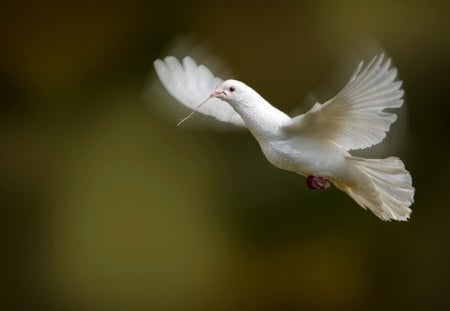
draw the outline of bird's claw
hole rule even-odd
[[[330,187],[330,183],[327,179],[317,176],[313,176],[311,175],[306,178],[306,185],[307,185],[309,189],[316,190],[324,190],[329,188]]]

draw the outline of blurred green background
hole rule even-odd
[[[237,1],[46,1],[2,1],[0,5],[0,160],[2,291],[2,310],[194,310],[371,309],[375,310],[426,309],[437,310],[450,309],[450,260],[449,139],[450,5],[444,1],[285,1],[251,2]],[[152,100],[145,100],[142,95],[154,59],[163,56],[169,43],[180,33],[193,33],[206,40],[215,52],[226,60],[240,79],[249,83],[282,110],[291,111],[325,79],[338,60],[338,54],[368,36],[374,38],[390,53],[399,70],[408,99],[407,131],[394,154],[402,158],[412,174],[417,193],[411,220],[406,223],[385,223],[360,208],[340,191],[311,192],[304,185],[304,178],[272,167],[264,158],[253,138],[246,133],[220,133],[212,131],[184,131],[154,112]]]

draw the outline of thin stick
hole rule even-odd
[[[191,117],[197,110],[211,98],[211,96],[209,97],[195,108],[196,109],[193,109],[189,115],[182,119],[177,123],[177,126],[179,126]]]

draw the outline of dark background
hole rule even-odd
[[[243,1],[127,1],[2,1],[0,5],[0,229],[2,269],[2,309],[89,310],[197,310],[368,309],[379,310],[422,309],[437,310],[450,309],[450,261],[449,138],[450,6],[444,1],[276,1],[251,3]],[[167,121],[152,109],[155,99],[145,99],[142,95],[154,59],[165,55],[166,48],[179,33],[196,34],[231,66],[237,77],[251,85],[282,110],[293,111],[306,95],[327,79],[342,53],[366,37],[376,38],[394,60],[405,86],[408,109],[399,120],[406,130],[392,154],[402,157],[412,174],[417,193],[411,221],[384,223],[335,189],[319,193],[306,190],[303,177],[273,168],[264,158],[253,138],[247,133],[184,130],[176,127],[176,120]]]

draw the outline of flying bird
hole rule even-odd
[[[410,173],[406,170],[403,162],[398,157],[390,157],[383,159],[369,159],[353,156],[348,151],[368,148],[381,142],[397,117],[395,113],[384,109],[402,107],[403,101],[402,81],[396,81],[397,69],[391,66],[391,60],[382,54],[375,57],[365,65],[362,60],[345,86],[336,96],[323,104],[317,103],[306,113],[291,117],[273,106],[252,88],[241,81],[229,79],[225,81],[215,76],[205,65],[198,65],[189,55],[181,61],[172,56],[154,62],[154,67],[163,87],[181,104],[197,112],[248,130],[255,137],[268,161],[278,168],[297,173],[306,177],[306,183],[310,189],[328,189],[331,183],[354,199],[360,206],[371,211],[382,220],[392,220],[405,221],[409,219],[415,191]]]

